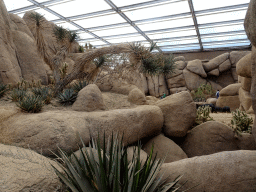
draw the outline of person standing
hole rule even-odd
[[[216,94],[217,100],[219,97],[219,90],[217,90]]]

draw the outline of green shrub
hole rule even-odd
[[[22,109],[22,110],[27,112],[34,113],[40,112],[43,106],[43,102],[40,96],[30,95],[23,97],[23,99],[18,102],[17,106]]]
[[[50,89],[51,88],[45,87],[41,87],[39,88],[33,88],[32,91],[35,95],[36,96],[40,96],[42,100],[45,104],[49,104],[51,101],[52,97],[52,93]]]
[[[85,81],[80,81],[76,83],[72,86],[72,89],[77,93],[81,90],[88,85],[86,81],[84,80]]]
[[[201,85],[196,89],[191,92],[192,93],[192,97],[195,102],[205,101],[209,98],[215,96],[215,94],[213,90],[211,85],[209,83],[207,84],[203,84]]]
[[[91,143],[87,149],[83,143],[85,150],[80,149],[80,155],[78,156],[74,153],[69,157],[60,149],[59,151],[63,165],[60,165],[64,170],[66,174],[61,173],[53,166],[56,173],[65,184],[74,192],[86,192],[84,191],[93,192],[138,192],[145,191],[143,192],[166,191],[177,191],[179,188],[177,183],[181,177],[177,177],[176,180],[170,183],[163,185],[163,182],[160,182],[162,175],[158,175],[160,179],[156,179],[164,160],[160,160],[155,157],[153,159],[153,145],[151,151],[145,163],[141,163],[140,154],[141,147],[138,147],[138,150],[134,150],[134,154],[131,161],[128,160],[127,148],[124,147],[124,143],[117,138],[112,136],[110,141],[108,141],[106,146],[105,136],[102,144],[99,138]]]
[[[7,86],[8,85],[0,84],[0,98],[4,96],[4,94],[8,91]]]
[[[198,125],[205,122],[210,121],[214,120],[212,119],[214,118],[210,117],[211,107],[207,106],[202,106],[198,108],[197,111],[196,124]]]
[[[63,105],[72,105],[75,101],[77,97],[77,93],[72,89],[67,89],[62,92],[64,93],[60,93],[58,96],[58,102],[62,104]]]
[[[253,122],[253,119],[246,114],[246,112],[242,111],[241,112],[238,108],[237,110],[232,112],[232,115],[233,117],[231,121],[232,128],[234,131],[236,135],[240,135],[242,133],[251,133],[252,126],[251,126]]]
[[[23,99],[26,95],[27,97],[27,92],[26,91],[22,89],[16,89],[18,88],[14,89],[13,89],[10,96],[12,100],[12,101],[16,102]]]

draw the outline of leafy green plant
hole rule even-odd
[[[61,93],[59,93],[58,98],[58,102],[62,104],[63,105],[72,105],[75,101],[77,97],[77,93],[72,89],[67,89],[65,90]]]
[[[52,93],[50,88],[46,87],[41,87],[39,88],[33,88],[32,91],[33,92],[35,96],[37,96],[41,97],[42,101],[46,104],[49,104],[51,101],[52,97]]]
[[[26,95],[27,97],[27,92],[26,91],[22,89],[16,89],[18,88],[14,89],[13,89],[10,95],[12,101],[16,102],[23,99]]]
[[[0,85],[0,98],[4,96],[4,95],[8,90],[7,85],[1,84]]]
[[[202,106],[198,108],[197,111],[196,124],[198,125],[205,122],[210,121],[214,120],[212,119],[214,118],[210,117],[211,107],[207,106]]]
[[[43,106],[44,105],[42,100],[40,96],[30,95],[23,97],[20,101],[19,99],[17,106],[20,108],[24,111],[32,113],[36,113],[41,111]]]
[[[144,163],[141,162],[140,155],[140,146],[138,150],[134,150],[134,154],[131,161],[128,160],[127,148],[124,146],[123,141],[118,139],[116,135],[115,139],[112,135],[110,142],[105,142],[105,135],[102,144],[99,138],[95,141],[94,138],[87,149],[82,141],[85,150],[80,149],[80,154],[79,156],[74,153],[69,158],[66,153],[59,148],[60,158],[63,164],[64,165],[60,165],[66,174],[62,173],[53,166],[56,173],[65,184],[74,192],[140,192],[169,191],[175,191],[179,190],[178,183],[181,177],[177,177],[173,182],[163,185],[165,181],[161,181],[163,174],[157,179],[156,178],[164,161],[165,160],[160,160],[153,156],[153,145],[151,151],[151,152]]]
[[[236,135],[240,135],[242,133],[251,133],[252,125],[253,121],[254,120],[245,113],[247,112],[241,111],[238,108],[237,110],[232,112],[232,117],[233,115],[231,122],[232,128]]]
[[[80,81],[75,83],[72,87],[73,90],[77,93],[81,90],[88,85],[85,79],[84,81]]]
[[[191,92],[192,97],[195,102],[206,101],[206,99],[215,95],[213,91],[212,86],[209,84],[203,84],[201,85],[196,89]]]

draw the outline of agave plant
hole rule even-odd
[[[41,97],[42,101],[46,104],[49,104],[51,101],[52,97],[52,93],[50,89],[51,88],[45,87],[42,87],[38,88],[33,88],[32,91],[33,92],[35,96],[37,96]]]
[[[7,86],[8,85],[0,84],[0,98],[8,91]]]
[[[89,84],[84,80],[85,81],[80,81],[76,83],[72,86],[72,89],[77,93]]]
[[[110,140],[109,139],[106,145],[105,136],[102,145],[99,136],[97,140],[92,139],[92,141],[89,145],[89,148],[85,148],[83,141],[84,150],[80,149],[80,154],[79,156],[74,153],[69,158],[66,153],[60,149],[59,150],[61,160],[63,164],[61,166],[65,173],[65,174],[62,173],[53,166],[56,173],[65,184],[74,192],[143,192],[166,191],[178,191],[177,183],[181,177],[179,177],[172,182],[165,185],[161,180],[163,175],[157,178],[158,175],[164,160],[160,160],[155,157],[153,159],[153,145],[151,151],[151,152],[144,163],[141,162],[140,155],[140,145],[137,150],[134,150],[134,154],[131,161],[128,160],[127,148],[123,144],[122,140],[112,136]]]
[[[21,89],[13,89],[10,96],[12,101],[16,102],[23,99],[26,95],[27,97],[27,92],[25,90]]]
[[[17,106],[23,110],[24,111],[32,113],[36,113],[41,111],[43,106],[44,105],[41,97],[39,96],[31,95],[29,95],[23,98],[24,99],[19,100]]]
[[[62,104],[63,105],[72,105],[75,101],[77,97],[77,93],[72,89],[67,89],[62,92],[64,93],[59,93],[58,98],[58,102]]]

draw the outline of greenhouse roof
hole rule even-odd
[[[159,47],[158,51],[169,52],[183,52],[200,51],[245,48],[251,47],[246,35],[243,24],[249,0],[171,0],[4,0],[8,11],[22,17],[26,11],[33,10],[44,15],[46,19],[71,30],[77,31],[80,37],[78,42],[82,45],[89,42],[95,47],[99,47],[126,42],[139,42],[148,46],[152,42],[156,42]]]

